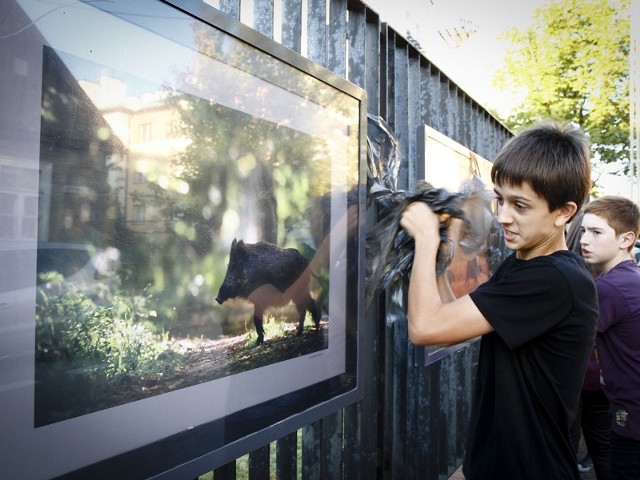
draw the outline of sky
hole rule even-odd
[[[501,33],[513,27],[524,29],[531,24],[535,10],[545,4],[543,0],[363,0],[370,8],[379,14],[383,22],[388,22],[393,28],[404,36],[409,32],[419,43],[426,57],[475,100],[483,106],[496,109],[501,114],[506,113],[516,104],[517,100],[505,92],[500,91],[492,85],[495,70],[502,64],[506,44],[497,38]],[[456,46],[453,41],[446,42],[440,35],[439,30],[448,38],[446,31],[453,32],[454,27],[461,31],[466,30],[471,33],[466,39]]]

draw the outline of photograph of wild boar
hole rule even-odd
[[[270,99],[252,87],[252,75],[239,76],[230,100],[218,71],[202,76],[196,85],[187,78],[170,87],[45,46],[43,58],[42,116],[40,142],[41,192],[53,192],[42,204],[38,242],[35,346],[35,426],[42,426],[326,350],[333,335],[346,335],[334,326],[345,306],[332,310],[330,286],[335,280],[331,265],[345,262],[346,229],[336,228],[353,200],[346,193],[358,183],[358,168],[348,170],[346,156],[357,152],[356,129],[345,125],[339,132],[315,132],[303,118],[304,108],[348,108],[335,102],[330,90],[312,83],[305,94],[315,101],[289,107],[280,103],[268,116],[257,107]],[[224,44],[195,31],[201,50],[215,58]],[[248,53],[240,50],[232,60],[246,71],[261,68]],[[334,116],[358,124],[358,108]],[[121,98],[111,92],[109,105],[102,101],[106,87],[122,93]],[[130,131],[123,131],[120,114],[128,111]],[[273,81],[292,75],[272,69]],[[118,102],[137,105],[135,109],[118,108]],[[344,291],[345,279],[336,284]]]
[[[298,315],[297,336],[303,333],[305,319],[307,312],[311,315],[316,332],[319,329],[320,317],[317,306],[309,291],[311,274],[309,262],[299,251],[293,248],[284,249],[266,242],[259,242],[255,244],[246,244],[241,240],[234,239],[231,245],[230,258],[227,271],[216,300],[220,304],[231,298],[239,297],[248,299],[254,306],[253,320],[256,330],[258,344],[264,344],[264,334],[263,319],[267,308],[274,306],[282,307],[293,301]]]

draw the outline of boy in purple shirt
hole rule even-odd
[[[581,246],[583,257],[587,263],[597,266],[602,273],[596,278],[599,306],[599,317],[596,344],[604,381],[604,390],[611,406],[611,479],[638,479],[640,474],[640,270],[630,252],[637,239],[640,226],[640,210],[630,199],[617,196],[605,196],[593,201],[586,206],[582,226]]]

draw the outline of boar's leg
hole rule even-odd
[[[264,334],[263,321],[264,313],[267,307],[268,307],[268,303],[264,303],[264,297],[263,299],[259,293],[255,298],[251,298],[254,302],[254,315],[253,319],[256,330],[257,336],[257,345],[262,345],[264,342]],[[260,287],[257,291],[261,291]]]
[[[318,331],[319,327],[320,317],[320,313],[317,305],[313,298],[309,295],[308,298],[308,303],[307,308],[311,314],[314,324],[316,331]]]
[[[265,284],[259,286],[249,294],[248,298],[254,305],[254,323],[258,337],[257,344],[260,345],[264,343],[264,337],[263,320],[265,311],[268,307],[282,304],[282,295],[280,291],[271,284]]]
[[[258,337],[257,341],[257,345],[262,345],[264,342],[264,334],[263,323],[262,314],[258,315],[259,314],[255,314],[253,318],[254,323],[256,330],[256,331]]]
[[[303,333],[305,317],[308,310],[310,312],[315,325],[315,329],[318,330],[320,317],[318,309],[316,304],[312,297],[307,293],[303,300],[299,303],[295,304],[299,314],[299,323],[297,331],[297,334],[300,335]]]

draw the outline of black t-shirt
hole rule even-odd
[[[506,259],[491,279],[469,295],[495,331],[482,337],[468,448],[463,465],[466,480],[555,480],[580,479],[569,436],[570,425],[574,417],[588,359],[593,346],[598,314],[597,296],[594,282],[581,258],[573,252],[560,251],[553,254],[524,261],[516,259],[514,254]]]

